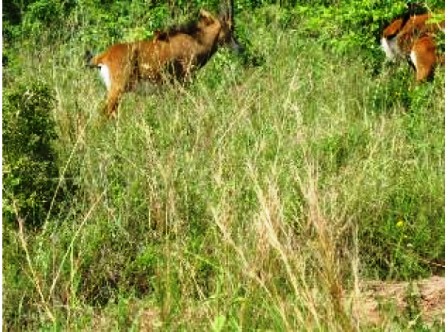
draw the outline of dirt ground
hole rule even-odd
[[[429,278],[417,281],[403,282],[360,281],[358,289],[345,290],[344,300],[348,312],[352,313],[351,317],[361,330],[365,327],[371,327],[375,330],[395,330],[394,326],[398,329],[407,324],[409,329],[420,322],[428,327],[437,326],[443,330],[445,323],[445,277],[433,276]],[[137,313],[133,320],[139,331],[156,331],[161,330],[162,326],[159,309],[141,308],[137,303],[135,308],[129,311]],[[95,330],[102,331],[108,331],[110,327],[106,318],[100,316],[96,321]]]
[[[420,318],[422,319],[425,324],[431,325],[437,323],[443,326],[445,322],[445,277],[434,276],[427,279],[411,282],[391,282],[369,281],[361,283],[360,290],[352,292],[351,296],[347,300],[352,303],[355,314],[358,321],[376,326],[380,326],[388,323],[392,317],[402,317],[410,320],[410,324]]]

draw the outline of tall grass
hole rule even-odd
[[[80,46],[66,44],[42,50],[37,59],[33,50],[21,53],[22,73],[14,81],[38,77],[53,87],[57,102],[54,112],[59,136],[57,147],[68,174],[76,174],[75,183],[78,191],[68,212],[57,220],[49,220],[41,233],[30,236],[4,225],[4,261],[13,263],[4,266],[4,326],[11,329],[45,327],[78,329],[249,330],[320,330],[341,331],[360,330],[368,325],[356,308],[360,278],[406,279],[426,276],[443,256],[444,230],[444,99],[443,72],[438,72],[434,83],[415,87],[410,70],[385,68],[373,78],[360,59],[335,57],[311,39],[303,39],[294,31],[286,32],[276,28],[255,31],[251,41],[266,59],[262,67],[246,68],[228,52],[220,51],[189,86],[144,87],[124,97],[116,122],[106,120],[99,112],[105,92],[95,72],[82,69]]]

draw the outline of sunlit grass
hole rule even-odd
[[[28,238],[31,262],[19,264],[28,274],[30,266],[38,273],[31,281],[22,276],[17,283],[13,275],[19,268],[14,264],[6,268],[4,304],[8,308],[5,326],[53,326],[84,329],[124,329],[142,327],[164,330],[316,330],[345,331],[356,330],[365,323],[347,303],[347,293],[356,297],[361,278],[405,279],[429,276],[434,263],[443,258],[444,228],[444,87],[440,75],[433,84],[415,88],[408,72],[391,72],[375,77],[368,76],[361,60],[335,58],[312,40],[301,40],[292,32],[264,31],[252,40],[266,57],[262,67],[246,68],[228,52],[219,52],[189,86],[146,87],[123,97],[117,121],[109,121],[99,112],[105,92],[95,72],[82,68],[81,49],[56,48],[56,52],[44,51],[36,64],[32,53],[23,53],[24,70],[19,79],[40,78],[54,89],[56,100],[54,112],[59,138],[56,144],[62,161],[76,177],[77,194],[68,215],[48,222],[44,232]],[[10,240],[4,249],[4,263],[23,255],[15,230],[3,228]],[[11,315],[17,305],[22,318]]]

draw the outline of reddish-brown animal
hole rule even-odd
[[[433,15],[427,13],[418,15],[409,15],[395,20],[388,26],[383,31],[381,42],[384,51],[389,59],[393,61],[400,58],[407,59],[416,71],[416,81],[423,81],[431,77],[433,74],[436,64],[444,62],[444,55],[437,52],[437,46],[435,38],[435,34],[439,32],[444,32],[444,20],[437,22],[432,19]]]
[[[115,44],[103,53],[93,57],[89,52],[85,54],[90,67],[98,67],[108,92],[106,110],[107,116],[115,116],[121,96],[125,92],[134,88],[140,79],[145,79],[157,83],[163,82],[166,77],[183,80],[188,79],[194,70],[205,65],[220,46],[227,45],[239,51],[240,47],[233,34],[233,17],[231,10],[217,17],[206,11],[201,10],[197,21],[181,27],[173,28],[163,32],[157,31],[152,40]]]

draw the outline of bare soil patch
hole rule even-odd
[[[353,292],[354,294],[349,300],[353,306],[353,310],[357,319],[361,325],[367,324],[372,325],[381,326],[388,323],[394,317],[401,317],[405,319],[410,319],[410,325],[415,320],[421,318],[424,323],[431,325],[435,323],[444,325],[445,321],[445,277],[437,276],[433,276],[429,278],[417,281],[407,282],[391,282],[367,281],[362,283],[358,292]],[[355,293],[359,294],[357,297]]]

